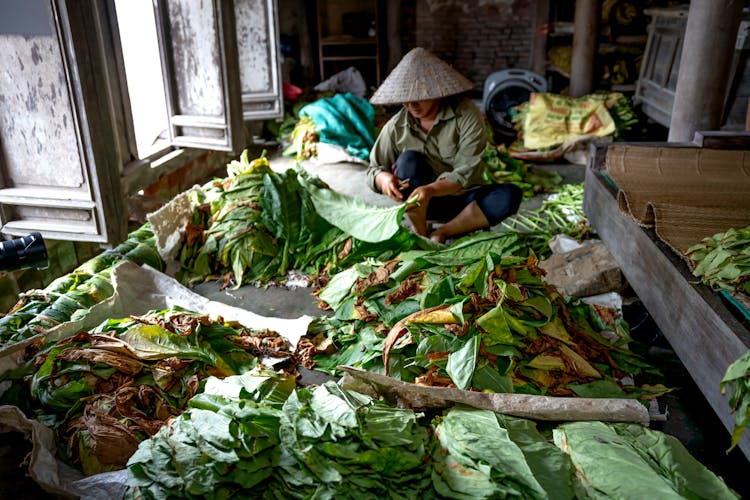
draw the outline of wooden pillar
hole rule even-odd
[[[535,72],[541,75],[545,75],[547,57],[546,53],[547,37],[547,25],[549,22],[549,0],[537,0],[532,27],[533,33],[533,42],[531,68]]]
[[[598,46],[598,38],[600,11],[599,0],[576,0],[575,6],[574,30],[571,63],[571,73],[569,94],[573,97],[578,97],[590,93],[593,89],[594,62]]]
[[[728,78],[743,6],[743,0],[726,0],[719,2],[712,0],[692,0],[690,4],[670,124],[668,142],[691,142],[695,132],[701,130],[714,130],[719,127],[726,93],[729,83]]]
[[[386,30],[387,34],[386,45],[388,52],[386,68],[386,75],[390,73],[393,68],[399,63],[403,55],[401,44],[401,31],[400,26],[402,15],[401,4],[401,0],[387,0],[386,5],[386,12],[387,22]]]

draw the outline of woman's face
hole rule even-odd
[[[437,99],[418,101],[405,103],[404,106],[411,115],[418,119],[426,119],[433,118],[436,116],[439,106],[439,100]]]

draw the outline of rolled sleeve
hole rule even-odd
[[[375,185],[375,179],[378,174],[382,172],[390,172],[390,168],[394,163],[398,155],[395,135],[394,120],[390,120],[383,128],[377,138],[370,153],[369,166],[366,172],[366,181],[369,188],[376,192],[380,192]]]

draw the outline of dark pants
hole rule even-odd
[[[427,209],[427,219],[444,222],[452,219],[462,211],[470,202],[476,201],[491,226],[496,224],[517,212],[522,200],[522,190],[516,185],[509,183],[476,186],[459,194],[432,198]],[[409,187],[403,191],[405,200],[407,200],[415,188],[433,182],[435,177],[423,154],[417,151],[407,150],[400,154],[396,160],[394,167],[394,173],[400,180],[409,179]]]

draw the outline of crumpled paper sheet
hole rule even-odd
[[[185,229],[193,211],[190,196],[191,192],[201,189],[197,186],[179,194],[158,210],[147,215],[147,219],[151,225],[155,236],[157,250],[166,265],[165,273],[172,276],[181,268],[177,259]]]
[[[144,314],[150,310],[178,306],[198,313],[207,314],[213,318],[221,317],[227,321],[236,321],[248,328],[273,330],[286,338],[295,347],[300,337],[304,335],[312,318],[307,316],[291,319],[266,317],[202,297],[168,276],[147,266],[141,267],[129,261],[124,261],[113,269],[111,276],[115,292],[113,296],[91,308],[89,314],[79,321],[64,323],[48,331],[45,340],[54,341],[71,336],[80,331],[94,328],[109,318],[118,318]],[[55,443],[52,431],[37,421],[26,419],[17,407],[3,406],[0,410],[0,432],[18,431],[24,433],[32,442],[33,449],[29,465],[29,474],[45,490],[60,496],[98,499],[103,498],[117,499],[123,496],[127,476],[125,470],[84,477],[80,472],[55,459]],[[16,368],[23,362],[23,355],[25,347],[46,335],[38,335],[27,340],[10,346],[0,353],[0,373]]]
[[[381,395],[399,406],[418,410],[430,408],[445,408],[460,404],[465,404],[477,408],[522,418],[545,421],[584,421],[633,422],[648,426],[650,420],[648,410],[638,401],[631,399],[555,397],[523,394],[507,394],[466,391],[455,388],[421,386],[396,380],[384,375],[347,366],[338,366],[345,374],[341,382],[343,388],[365,393]]]

